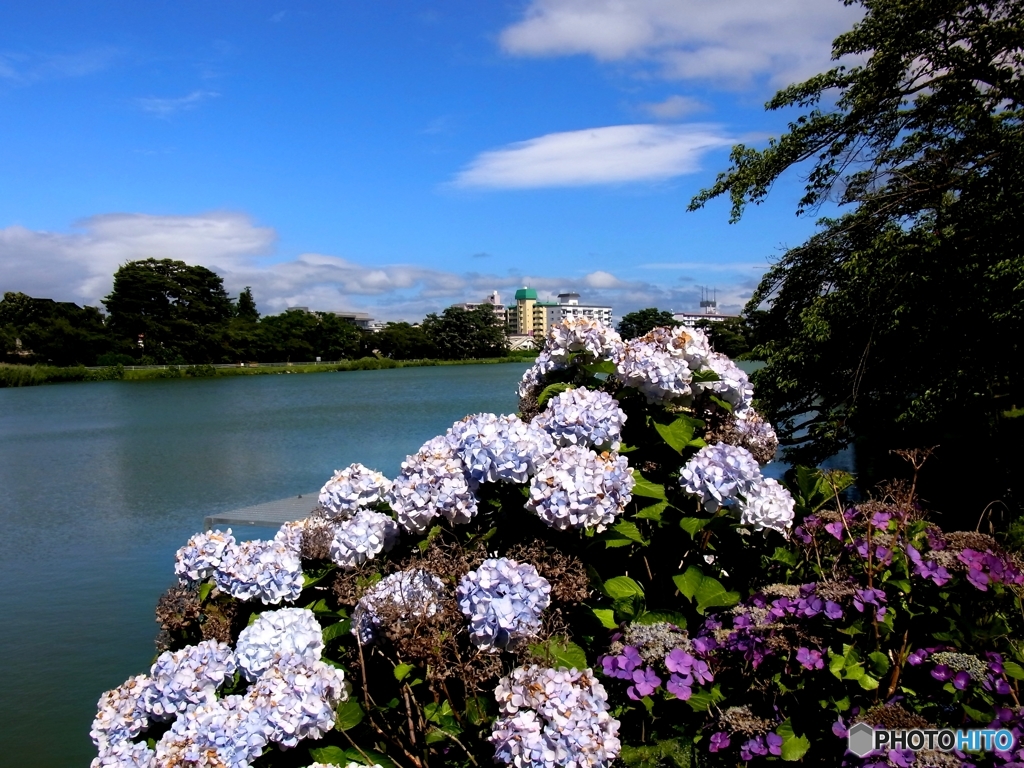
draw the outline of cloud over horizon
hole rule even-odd
[[[454,177],[453,186],[467,188],[524,189],[548,187],[567,187],[663,180],[698,171],[700,158],[711,150],[732,145],[735,139],[724,134],[719,126],[707,124],[666,125],[644,124],[627,124],[548,134],[481,153]]]
[[[732,88],[744,88],[760,77],[777,86],[802,79],[828,66],[832,40],[861,16],[860,9],[821,0],[733,0],[712,4],[699,0],[531,0],[521,20],[501,31],[500,44],[507,53],[519,56],[589,55],[601,61],[637,60],[653,62],[665,79],[700,80]]]
[[[568,275],[529,275],[515,269],[490,273],[473,272],[459,273],[410,264],[367,265],[340,256],[306,253],[284,260],[272,260],[277,234],[273,228],[258,225],[242,213],[214,212],[190,216],[161,216],[133,213],[104,214],[85,219],[70,233],[35,231],[17,225],[0,229],[0,292],[20,291],[30,295],[99,306],[112,287],[112,274],[124,262],[151,257],[175,259],[208,267],[222,276],[231,295],[251,285],[261,312],[273,314],[295,305],[328,311],[367,311],[378,319],[418,321],[425,315],[462,301],[479,301],[496,289],[508,303],[516,289],[525,285],[535,288],[543,299],[553,300],[559,291],[578,290],[585,301],[613,306],[615,316],[651,305],[678,311],[694,308],[700,291],[686,279],[645,280],[600,270]],[[708,272],[723,280],[718,289],[724,311],[740,309],[760,275],[745,264],[734,268],[709,266]]]

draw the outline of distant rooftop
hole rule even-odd
[[[526,287],[517,290],[515,294],[515,300],[537,300],[538,296],[536,290]]]

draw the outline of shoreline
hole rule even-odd
[[[215,378],[233,376],[297,374],[392,369],[398,368],[517,363],[530,363],[536,356],[535,355],[457,360],[423,359],[404,360],[370,357],[326,363],[277,363],[252,366],[233,366],[195,365],[128,368],[119,365],[105,368],[90,368],[83,366],[62,367],[39,365],[24,365],[0,363],[0,388],[8,388],[63,383],[105,381],[144,381],[195,378]]]

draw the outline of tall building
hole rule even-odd
[[[581,304],[579,293],[565,292],[558,294],[558,302],[545,302],[538,299],[536,290],[524,286],[515,293],[515,304],[508,307],[508,322],[507,326],[509,335],[544,337],[551,326],[568,318],[588,317],[611,325],[612,308],[608,306]]]
[[[481,306],[488,306],[492,307],[496,317],[502,325],[507,325],[508,321],[508,316],[507,309],[501,302],[499,293],[493,290],[484,301],[479,303],[467,302],[451,305],[468,311],[471,311]]]

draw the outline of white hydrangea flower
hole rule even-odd
[[[224,532],[213,530],[203,533],[198,533],[191,537],[185,546],[177,551],[175,559],[175,573],[182,584],[201,582],[209,578],[220,564],[227,550],[235,546],[235,540],[230,529]]]
[[[240,633],[236,645],[235,656],[238,666],[249,681],[256,680],[285,654],[291,654],[312,662],[320,660],[324,645],[321,627],[312,611],[301,608],[285,608],[277,610],[264,612],[249,626]]]
[[[97,714],[90,731],[90,737],[102,753],[119,744],[135,738],[149,727],[144,698],[145,692],[149,685],[149,679],[146,675],[131,676],[126,682],[102,695],[97,704]]]
[[[285,654],[250,688],[246,696],[266,739],[286,747],[293,747],[306,738],[319,739],[333,727],[336,716],[336,706],[349,698],[343,671],[320,661],[309,663],[300,656]]]
[[[554,361],[547,350],[543,349],[538,354],[532,366],[522,376],[517,392],[520,399],[529,395],[542,384],[544,376],[551,371],[564,368],[565,364]]]
[[[465,465],[446,436],[439,436],[428,441],[415,455],[407,457],[403,463],[401,472],[394,482],[387,499],[403,530],[414,533],[424,533],[433,519],[439,515],[456,524],[468,523],[477,513],[478,507],[474,491],[477,484],[466,475]]]
[[[718,375],[719,381],[698,383],[696,387],[701,391],[712,392],[731,405],[734,413],[738,416],[745,410],[750,407],[753,397],[753,388],[747,375],[728,357],[719,353],[711,353],[708,362],[708,367]]]
[[[227,550],[221,564],[215,572],[214,577],[217,587],[240,600],[250,600],[258,597],[264,605],[296,600],[302,591],[303,576],[299,554],[280,541],[253,540],[242,543]]]
[[[495,761],[522,768],[554,768],[559,765],[574,768],[604,768],[619,755],[621,745],[617,735],[620,723],[608,713],[607,693],[590,670],[558,670],[532,666],[518,668],[500,680],[495,692],[501,715],[495,723],[489,740],[495,745]]]
[[[349,570],[354,569],[367,560],[372,559],[382,551],[389,551],[399,539],[399,527],[392,518],[384,514],[363,508],[357,512],[355,516],[339,524],[335,530],[335,535],[330,547],[330,554],[332,561],[342,568]]]
[[[690,327],[657,327],[643,337],[644,340],[657,346],[673,357],[681,358],[691,370],[696,370],[707,365],[712,353],[710,343],[705,333],[701,329]]]
[[[722,443],[702,447],[680,471],[680,483],[686,493],[699,497],[705,511],[712,512],[723,506],[734,507],[739,501],[739,495],[745,494],[751,485],[761,480],[761,473],[756,461],[747,449]]]
[[[536,470],[536,466],[554,452],[554,444],[550,436],[540,428],[513,415],[498,416],[490,413],[482,413],[467,418],[455,424],[447,433],[447,439],[457,446],[457,452],[464,462],[468,476],[478,482],[505,481],[523,483]]]
[[[363,644],[372,643],[382,622],[381,614],[386,613],[388,620],[402,620],[431,617],[437,613],[444,588],[443,582],[436,576],[420,569],[412,569],[390,574],[372,587],[359,601],[351,616],[352,632]]]
[[[460,609],[469,621],[469,631],[474,644],[483,649],[513,648],[523,639],[534,636],[540,630],[542,613],[550,604],[550,583],[540,575],[533,565],[521,564],[507,558],[486,559],[475,571],[468,572],[461,580],[457,589],[457,597]]]
[[[744,491],[744,498],[739,505],[740,519],[741,523],[752,526],[756,530],[771,529],[785,534],[792,525],[795,514],[795,502],[788,490],[772,478],[764,478],[752,484]]]
[[[600,454],[581,446],[568,446],[556,450],[549,460],[539,468],[530,485],[530,494],[525,508],[536,513],[547,525],[561,530],[596,526],[599,532],[619,516],[630,499],[635,482],[625,457],[607,452]]]
[[[348,517],[358,509],[375,504],[383,500],[391,485],[390,481],[381,473],[370,469],[358,463],[354,463],[348,467],[337,471],[321,490],[319,496],[319,503],[324,511],[324,515],[330,519],[343,519]]]
[[[651,340],[649,336],[628,340],[616,361],[616,377],[626,386],[635,388],[646,396],[649,402],[660,404],[688,404],[692,398],[692,371],[685,357],[675,355],[658,340]]]
[[[551,435],[556,445],[586,445],[614,451],[621,447],[621,431],[627,417],[613,397],[607,393],[579,387],[561,393],[549,401],[545,410],[531,422]]]
[[[91,762],[90,768],[150,768],[154,766],[155,752],[144,743],[136,743],[129,741],[121,741],[106,748],[102,748],[98,757],[94,758]]]
[[[301,556],[301,549],[303,537],[306,530],[308,518],[296,520],[284,523],[275,535],[273,540],[282,544],[290,551]]]
[[[574,353],[583,353],[597,360],[612,360],[619,354],[623,343],[621,337],[612,327],[594,319],[582,318],[568,318],[552,325],[548,332],[544,350],[550,357],[551,362],[557,365],[563,365],[568,362],[570,355]]]
[[[264,733],[265,728],[249,697],[233,695],[188,708],[156,744],[156,766],[187,766],[191,768],[248,768],[262,753],[268,741]]]
[[[227,644],[214,640],[205,640],[194,646],[187,647],[175,652],[167,651],[161,654],[151,668],[149,684],[144,687],[142,695],[146,711],[156,720],[167,720],[183,712],[190,706],[212,701],[216,698],[216,690],[235,674],[236,664],[233,652]]]

